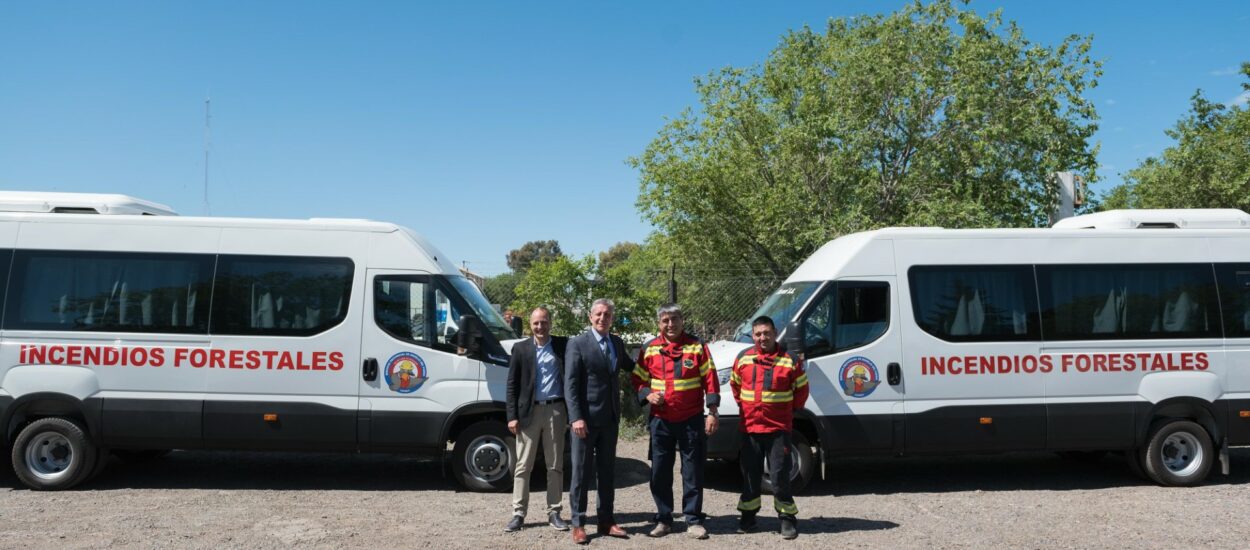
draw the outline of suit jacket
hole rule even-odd
[[[517,420],[521,428],[527,426],[531,417],[535,400],[534,396],[538,370],[534,338],[530,337],[514,344],[510,359],[506,396],[506,415],[508,421]],[[565,357],[568,337],[551,336],[552,351],[555,357],[556,379],[558,384],[564,385]]]
[[[565,398],[570,424],[583,419],[590,427],[615,425],[619,423],[621,402],[620,393],[620,373],[630,374],[634,367],[634,362],[629,356],[621,339],[613,334],[608,335],[614,348],[617,359],[615,373],[611,368],[609,357],[602,352],[592,328],[568,340],[565,364]]]

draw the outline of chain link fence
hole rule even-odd
[[[763,302],[783,282],[780,278],[733,271],[689,270],[678,269],[646,274],[645,279],[634,283],[646,285],[648,291],[635,294],[653,298],[646,308],[647,320],[638,319],[638,327],[645,333],[655,334],[657,330],[655,311],[663,303],[670,301],[670,289],[676,288],[676,301],[684,311],[686,331],[708,342],[732,338]]]

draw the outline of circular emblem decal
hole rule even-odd
[[[856,356],[848,359],[842,366],[839,372],[839,381],[846,395],[851,397],[862,398],[871,394],[880,383],[880,379],[878,369],[872,361],[865,357]]]
[[[388,359],[384,372],[385,380],[391,390],[403,394],[415,392],[428,379],[426,366],[423,360],[416,354],[409,352],[401,352]]]

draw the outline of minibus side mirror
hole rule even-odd
[[[803,350],[804,337],[803,330],[803,324],[799,321],[793,321],[786,326],[784,335],[780,342],[783,348],[788,352],[798,355],[803,355]]]
[[[459,323],[459,330],[456,335],[456,346],[462,349],[464,354],[473,357],[480,357],[484,330],[485,328],[481,320],[476,315],[468,314],[460,316]]]

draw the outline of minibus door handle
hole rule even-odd
[[[901,383],[901,367],[899,363],[895,362],[893,363],[889,363],[887,367],[887,380],[889,385],[896,386]]]
[[[378,361],[374,358],[365,358],[363,366],[363,379],[370,382],[376,380],[378,375]]]

